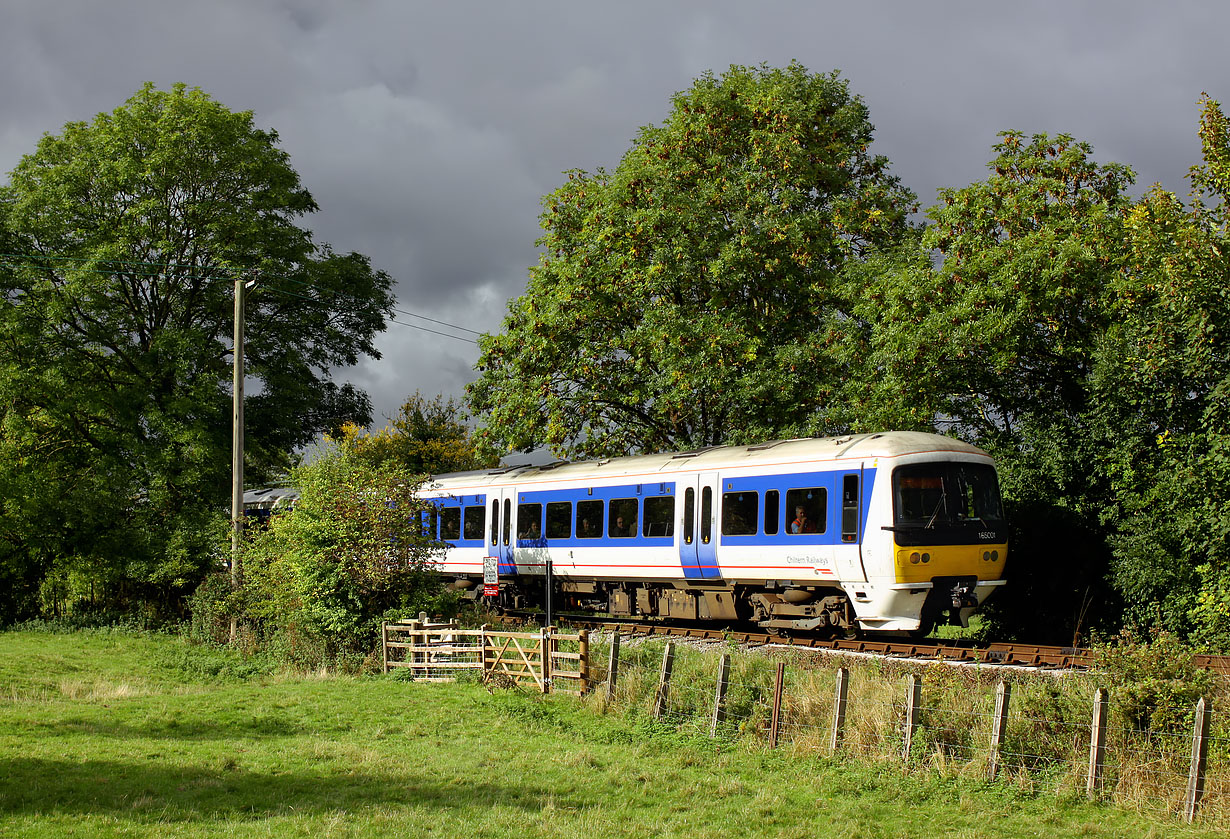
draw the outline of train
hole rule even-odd
[[[455,588],[500,609],[541,606],[550,578],[557,603],[616,616],[752,624],[776,632],[926,634],[939,623],[964,623],[1004,580],[1009,537],[994,461],[985,451],[951,437],[921,432],[886,432],[771,441],[759,444],[435,475],[418,493],[428,501],[424,530],[444,547],[437,566]]]

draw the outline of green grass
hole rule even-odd
[[[922,836],[999,837],[1052,836],[1115,837],[1212,836],[1218,833],[1069,798],[1033,797],[1007,787],[944,779],[925,772],[905,776],[900,766],[813,758],[684,736],[642,718],[601,715],[571,699],[487,691],[478,684],[413,684],[390,678],[285,674],[264,663],[162,637],[103,632],[70,634],[0,633],[0,836],[165,836],[632,837],[857,836],[861,838]]]

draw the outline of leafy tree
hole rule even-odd
[[[293,469],[290,479],[300,492],[293,511],[273,516],[268,530],[257,534],[245,550],[246,576],[241,605],[245,618],[260,628],[268,641],[297,645],[287,649],[293,657],[333,660],[364,657],[374,648],[381,620],[416,614],[421,608],[436,613],[452,605],[432,567],[441,547],[424,535],[420,517],[428,505],[414,496],[423,476],[392,460],[374,462],[336,444],[313,460]],[[198,606],[207,606],[206,598],[198,597]]]
[[[400,408],[398,413],[382,430],[368,434],[352,422],[344,425],[341,432],[340,443],[351,456],[373,465],[388,463],[399,465],[414,474],[435,474],[491,468],[498,464],[498,458],[481,455],[476,449],[464,410],[457,400],[438,395],[432,401],[415,392]]]
[[[5,450],[0,483],[18,486],[55,481],[65,495],[53,507],[42,494],[5,498],[16,516],[0,533],[5,552],[37,559],[43,569],[52,556],[73,558],[74,568],[94,568],[112,597],[172,602],[177,592],[191,589],[213,558],[208,534],[216,511],[224,510],[229,479],[230,375],[233,278],[257,278],[247,306],[247,378],[258,382],[246,404],[249,476],[258,481],[289,466],[291,450],[346,421],[367,422],[370,406],[365,394],[329,379],[328,370],[377,354],[373,340],[391,306],[391,279],[358,254],[336,254],[296,223],[317,208],[270,131],[257,129],[250,112],[231,112],[199,90],[178,85],[166,92],[147,84],[116,111],[43,137],[35,152],[23,158],[0,191],[0,236],[6,249],[0,276],[0,446]]]
[[[1131,210],[1125,224],[1131,264],[1117,285],[1118,308],[1099,375],[1098,392],[1102,420],[1117,431],[1109,460],[1117,501],[1109,518],[1114,527],[1115,583],[1128,600],[1128,619],[1155,623],[1226,646],[1230,641],[1230,308],[1225,286],[1230,270],[1230,127],[1217,102],[1206,97],[1201,104],[1202,164],[1191,170],[1195,201],[1187,208],[1172,194],[1154,186]]]
[[[481,339],[480,378],[468,390],[470,404],[485,420],[479,440],[503,452],[547,446],[556,454],[589,456],[693,447],[776,436],[799,429],[833,389],[841,374],[828,356],[819,328],[826,318],[842,316],[835,278],[844,264],[905,235],[913,197],[888,171],[888,160],[868,152],[873,133],[865,105],[836,73],[816,76],[795,62],[785,69],[733,67],[721,77],[707,74],[672,99],[673,109],[663,124],[642,129],[614,172],[569,171],[566,183],[544,199],[542,255],[523,296],[511,303],[501,333]]]
[[[1111,491],[1100,463],[1109,429],[1093,421],[1094,372],[1105,333],[1114,320],[1114,283],[1124,263],[1123,220],[1132,173],[1125,166],[1095,163],[1090,146],[1065,135],[1053,137],[1006,132],[995,146],[988,179],[960,189],[941,190],[939,204],[928,211],[931,223],[915,242],[846,270],[852,316],[834,337],[852,370],[851,386],[837,402],[852,427],[872,430],[889,427],[947,430],[988,449],[1000,461],[1002,485],[1014,526],[1010,586],[993,601],[992,610],[1004,631],[1052,632],[1052,640],[1070,643],[1077,634],[1118,615],[1118,605],[1105,580],[1111,554],[1100,520]]]

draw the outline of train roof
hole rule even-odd
[[[501,484],[511,481],[526,482],[615,477],[681,471],[703,471],[763,464],[819,463],[850,459],[889,458],[911,454],[941,452],[987,456],[983,450],[951,437],[923,432],[883,432],[823,438],[801,438],[771,441],[747,446],[716,446],[693,451],[631,456],[573,462],[562,461],[544,465],[529,465],[436,475],[424,488],[433,489]]]

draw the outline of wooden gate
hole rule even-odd
[[[590,687],[588,631],[564,635],[551,626],[536,632],[509,632],[492,630],[485,625],[477,630],[458,629],[454,624],[430,624],[418,621],[387,623],[383,624],[384,672],[397,668],[410,669],[413,681],[454,681],[459,673],[468,670],[481,670],[484,682],[534,687],[543,693],[585,694]]]

